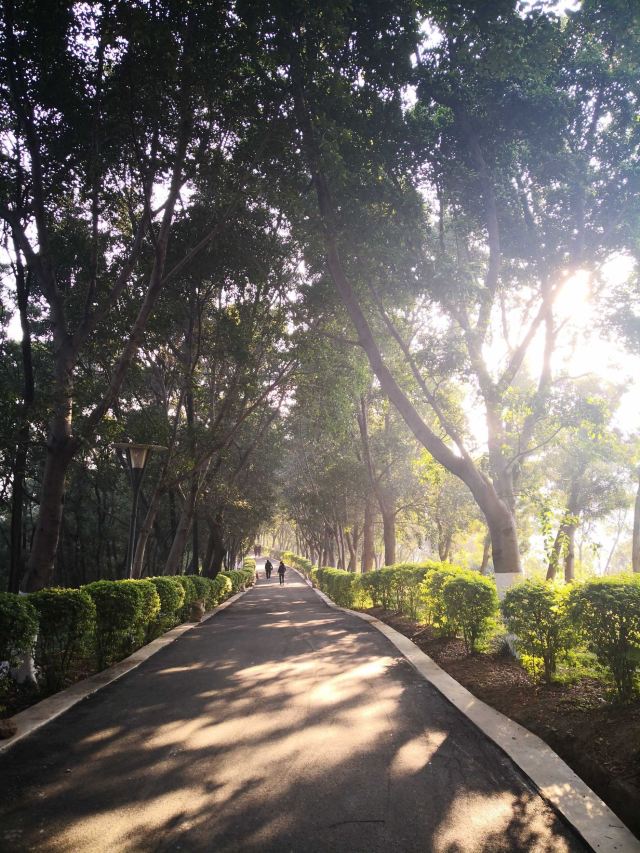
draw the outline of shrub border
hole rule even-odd
[[[138,648],[133,654],[29,707],[8,719],[15,723],[18,728],[17,733],[7,740],[0,741],[0,754],[4,753],[21,740],[59,716],[82,700],[102,689],[136,668],[145,661],[189,631],[207,621],[242,597],[249,590],[243,590],[233,595],[204,615],[200,622],[179,624],[151,642]]]
[[[532,783],[538,793],[577,833],[593,850],[623,853],[640,853],[640,841],[594,791],[540,738],[503,714],[480,700],[443,670],[412,641],[385,623],[371,615],[339,606],[295,569],[305,583],[331,608],[338,610],[367,622],[386,637],[421,677],[427,681],[451,704],[479,729],[481,733],[498,746]]]

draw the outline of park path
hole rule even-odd
[[[0,756],[0,850],[16,851],[183,851],[312,853],[392,853],[475,853],[584,851],[584,846],[552,812],[503,754],[410,668],[384,636],[356,617],[328,608],[297,574],[289,571],[285,587],[264,579],[235,604],[186,634],[126,676],[80,704]]]

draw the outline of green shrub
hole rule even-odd
[[[53,692],[62,688],[71,667],[89,646],[96,618],[96,608],[90,595],[83,589],[47,588],[30,595],[29,599],[37,613],[39,627],[35,653],[35,662],[40,671],[42,680],[47,691]]]
[[[495,586],[491,580],[476,573],[466,571],[448,576],[442,587],[442,597],[448,622],[460,626],[468,654],[477,650],[477,641],[488,626],[489,621],[498,611],[498,598]]]
[[[158,577],[152,577],[148,579],[155,587],[160,600],[160,609],[156,618],[159,619],[165,616],[169,616],[176,620],[178,614],[184,603],[185,594],[183,585],[177,577],[169,576],[160,576]]]
[[[230,580],[232,585],[232,593],[235,594],[243,590],[247,584],[253,580],[253,575],[250,579],[246,571],[229,570],[221,573],[220,574]]]
[[[501,608],[508,630],[517,636],[517,648],[528,655],[542,660],[545,681],[550,681],[556,672],[559,653],[568,648],[571,642],[570,628],[565,605],[566,596],[559,588],[548,582],[540,580],[529,580],[514,586],[507,590]]]
[[[361,575],[361,586],[365,594],[369,596],[373,607],[379,607],[383,606],[383,600],[385,600],[385,596],[383,592],[383,578],[380,570],[365,573]]]
[[[218,574],[212,581],[213,597],[213,605],[216,606],[221,603],[232,594],[232,583],[230,579],[222,574]]]
[[[635,672],[640,663],[640,583],[632,578],[619,577],[595,579],[571,588],[568,597],[569,617],[600,662],[609,669],[620,697],[626,700],[633,694]]]
[[[306,558],[288,551],[282,552],[282,559],[285,565],[289,565],[299,570],[306,578],[311,579],[311,574],[313,567],[312,562]]]
[[[155,624],[158,615],[161,607],[161,601],[155,586],[149,579],[132,579],[122,581],[122,583],[131,583],[137,585],[142,595],[142,602],[139,616],[134,631],[133,641],[132,645],[138,647],[142,645],[147,638],[150,627]]]
[[[10,665],[15,665],[21,661],[24,656],[32,652],[38,628],[37,612],[26,596],[20,596],[13,593],[0,592],[0,662],[8,661]]]
[[[452,622],[443,598],[443,589],[446,582],[452,577],[461,573],[462,569],[446,563],[439,563],[437,568],[428,571],[424,580],[420,585],[419,595],[424,607],[427,622],[435,626],[444,636],[455,636],[458,627],[456,623]]]
[[[182,585],[184,593],[184,602],[179,614],[179,621],[187,621],[190,617],[191,604],[198,599],[198,591],[196,585],[193,581],[193,576],[185,575],[176,575],[175,577],[178,582]]]
[[[185,597],[184,586],[176,576],[160,576],[147,579],[154,585],[160,601],[160,607],[154,621],[150,623],[147,635],[148,639],[158,636],[176,624],[183,606]]]
[[[195,600],[202,601],[206,610],[210,599],[211,590],[208,578],[198,575],[191,574],[183,576],[190,579],[196,592]]]
[[[316,570],[316,578],[320,589],[328,595],[339,606],[351,608],[357,605],[362,593],[359,581],[360,575],[353,573],[329,567],[324,567]]]
[[[145,605],[145,595],[139,583],[130,581],[116,581],[100,580],[82,587],[91,596],[96,608],[96,627],[95,634],[97,666],[102,669],[114,661],[124,657],[131,649],[138,627],[142,621]]]

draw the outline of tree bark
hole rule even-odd
[[[640,468],[638,474],[639,479],[634,508],[633,530],[632,539],[632,571],[635,573],[640,573]]]
[[[565,582],[569,583],[573,581],[575,576],[575,538],[577,526],[577,523],[572,523],[567,526],[566,537],[567,535],[564,565],[565,570],[564,573]]]
[[[21,348],[23,372],[23,401],[12,475],[9,578],[8,591],[15,593],[19,591],[24,568],[23,527],[24,501],[24,485],[30,436],[29,425],[30,412],[34,402],[35,396],[30,327],[28,316],[28,279],[25,273],[20,250],[14,237],[14,249],[16,257],[16,291],[22,334]]]
[[[190,491],[188,498],[185,500],[171,547],[167,557],[163,572],[164,575],[172,575],[181,574],[182,564],[182,560],[185,548],[191,528],[195,507],[194,500],[194,494]]]
[[[396,563],[396,520],[395,507],[389,508],[386,502],[384,509],[381,508],[383,523],[384,553],[384,566],[390,566]]]
[[[371,498],[368,494],[365,500],[363,532],[363,543],[361,569],[362,573],[370,572],[373,568],[375,547],[374,544],[374,506]]]

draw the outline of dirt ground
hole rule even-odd
[[[640,700],[627,705],[612,704],[601,681],[585,678],[574,684],[558,684],[548,685],[536,683],[513,658],[490,654],[467,655],[462,640],[438,638],[432,629],[380,608],[371,608],[368,612],[390,625],[413,641],[440,666],[477,697],[519,723],[543,739],[609,806],[633,832],[640,836]]]

